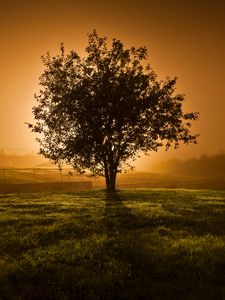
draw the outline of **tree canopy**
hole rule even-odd
[[[142,153],[148,154],[163,146],[167,148],[171,146],[177,147],[180,142],[189,143],[197,143],[197,135],[190,134],[191,121],[198,119],[198,112],[184,113],[182,109],[184,95],[175,93],[176,78],[159,81],[155,73],[147,62],[148,55],[146,47],[137,48],[133,47],[126,49],[120,40],[113,39],[109,49],[107,37],[100,37],[95,30],[88,35],[88,45],[86,49],[86,55],[83,59],[73,50],[66,54],[63,43],[60,47],[60,53],[54,57],[48,53],[41,57],[45,68],[40,78],[41,89],[38,95],[34,95],[38,104],[32,109],[36,122],[28,125],[32,131],[41,134],[38,140],[40,144],[40,153],[60,165],[63,162],[70,164],[76,170],[81,173],[88,172],[93,175],[104,176],[106,180],[107,191],[115,191],[116,174],[131,164],[129,163]]]

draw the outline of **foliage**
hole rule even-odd
[[[40,144],[40,153],[59,164],[65,162],[71,164],[80,174],[89,170],[91,174],[105,176],[108,190],[115,190],[116,174],[124,168],[142,152],[146,154],[164,145],[168,148],[173,144],[176,148],[181,140],[185,143],[196,142],[196,135],[191,135],[189,129],[191,125],[190,121],[198,119],[198,113],[183,113],[182,109],[183,95],[175,93],[176,78],[165,81],[157,81],[156,75],[148,64],[144,64],[147,59],[147,51],[145,47],[125,49],[121,41],[113,39],[111,48],[107,49],[107,37],[100,37],[94,30],[88,37],[88,46],[86,50],[87,57],[82,58],[73,50],[66,56],[64,47],[62,43],[59,55],[51,57],[49,53],[41,58],[46,69],[40,78],[40,84],[42,88],[36,97],[37,105],[32,109],[36,121],[35,125],[29,124],[33,131],[43,134],[38,140]]]
[[[48,300],[77,299],[164,299],[224,299],[225,295],[224,285],[225,277],[224,269],[225,255],[225,191],[150,190],[122,191],[113,197],[100,191],[85,192],[73,194],[28,194],[1,196],[0,213],[0,299],[8,300],[15,299],[31,300],[42,299]]]

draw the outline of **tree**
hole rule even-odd
[[[147,62],[147,47],[125,49],[121,41],[116,39],[112,40],[111,48],[108,49],[107,38],[98,36],[95,30],[88,35],[88,45],[86,49],[86,57],[82,58],[73,50],[66,54],[63,43],[60,47],[60,54],[52,57],[49,53],[41,57],[45,68],[40,78],[41,89],[39,94],[35,96],[37,104],[33,109],[36,124],[28,124],[32,131],[40,133],[41,137],[37,139],[40,144],[40,153],[52,160],[59,165],[63,162],[70,164],[80,173],[88,173],[94,176],[105,176],[107,191],[115,191],[115,186],[117,173],[127,167],[131,167],[131,162],[142,153],[147,154],[151,151],[155,151],[163,145],[168,148],[172,145],[176,148],[181,141],[185,143],[197,143],[197,135],[190,135],[190,120],[198,120],[198,113],[194,112],[188,113],[183,113],[182,106],[184,95],[175,93],[176,78],[158,82],[156,75]]]

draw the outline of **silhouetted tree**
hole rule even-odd
[[[155,151],[163,145],[168,149],[172,144],[176,148],[181,140],[185,143],[196,142],[197,135],[191,135],[189,131],[190,121],[198,119],[198,113],[193,112],[184,114],[182,110],[183,95],[173,93],[176,79],[164,81],[157,81],[156,75],[149,65],[143,63],[147,58],[147,51],[145,47],[125,49],[122,42],[113,38],[111,48],[107,49],[107,37],[99,37],[95,30],[89,35],[88,45],[86,49],[87,57],[81,58],[74,50],[66,55],[62,43],[59,55],[51,57],[48,52],[42,59],[45,69],[40,78],[41,89],[39,95],[35,95],[37,106],[33,107],[33,113],[36,120],[36,124],[28,124],[32,131],[41,133],[40,144],[40,153],[60,165],[63,161],[70,164],[81,173],[89,172],[93,175],[105,176],[107,191],[115,191],[116,174],[127,166],[131,167],[130,163],[141,153],[148,154],[151,150]]]

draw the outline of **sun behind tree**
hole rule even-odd
[[[89,172],[92,176],[105,176],[107,192],[115,192],[117,173],[127,167],[131,167],[130,163],[142,153],[147,154],[151,151],[156,151],[160,147],[164,146],[168,149],[172,144],[176,148],[181,141],[185,143],[197,143],[197,135],[190,134],[191,120],[198,120],[198,112],[183,113],[182,109],[183,95],[174,93],[176,78],[165,81],[157,81],[156,75],[149,65],[145,66],[143,62],[147,59],[147,51],[145,47],[125,49],[121,41],[113,39],[109,50],[106,37],[99,37],[95,29],[88,37],[88,45],[86,49],[87,56],[82,58],[73,50],[66,56],[63,43],[61,44],[59,56],[51,57],[49,53],[41,58],[46,69],[40,78],[40,84],[42,88],[39,95],[35,95],[38,105],[32,108],[36,123],[28,125],[32,131],[41,134],[41,138],[36,139],[40,142],[40,153],[57,164],[67,163],[80,173]]]

